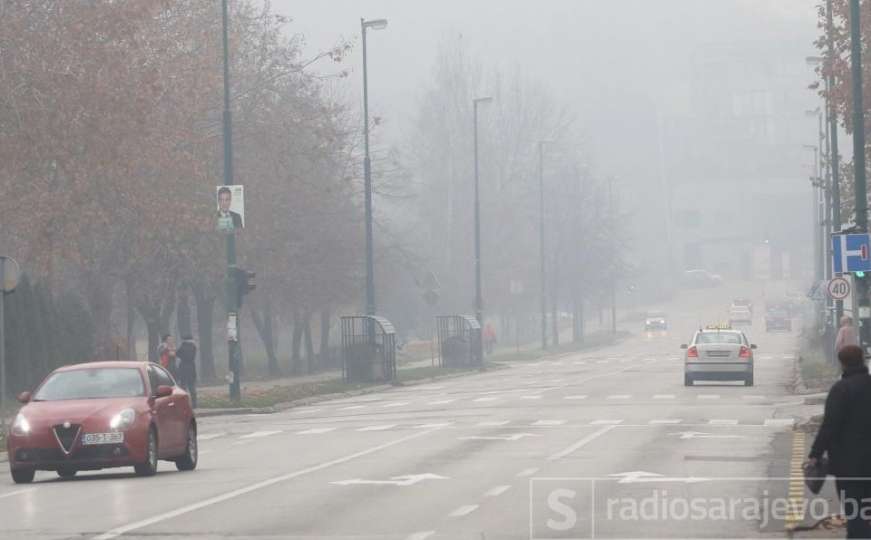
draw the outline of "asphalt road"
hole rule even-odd
[[[680,516],[680,500],[757,499],[764,495],[783,496],[786,483],[768,478],[776,471],[788,471],[789,445],[775,443],[791,436],[793,419],[784,413],[795,399],[788,394],[795,367],[796,338],[793,334],[764,335],[760,318],[755,322],[756,386],[748,389],[736,383],[684,387],[680,345],[698,324],[723,319],[733,288],[684,294],[679,304],[668,306],[672,330],[648,335],[633,327],[634,336],[612,347],[542,359],[496,371],[302,407],[277,414],[208,418],[200,420],[200,467],[193,473],[177,473],[171,463],[163,463],[156,478],[135,478],[130,471],[86,473],[64,482],[51,473],[38,473],[36,483],[19,487],[6,475],[0,476],[0,538],[136,538],[453,539],[599,538],[782,537],[782,523],[764,524],[750,515],[727,520],[708,514],[690,520]],[[642,501],[650,508],[678,509],[655,516],[637,516]]]

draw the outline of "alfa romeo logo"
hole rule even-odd
[[[71,423],[69,421],[65,421],[63,424],[63,426],[65,429],[69,429],[71,427]]]

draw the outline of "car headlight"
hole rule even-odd
[[[131,427],[135,420],[135,410],[128,408],[121,411],[112,417],[110,421],[110,429],[117,430],[123,431]]]
[[[17,436],[25,436],[29,435],[31,431],[31,427],[29,422],[23,414],[19,413],[16,417],[12,426],[12,433]]]

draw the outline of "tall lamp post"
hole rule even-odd
[[[545,208],[544,185],[543,177],[544,173],[544,145],[553,141],[548,140],[540,140],[538,143],[539,165],[540,222],[539,224],[540,242],[540,290],[541,328],[541,337],[542,349],[547,349],[547,328],[546,283],[545,246]]]
[[[483,328],[483,305],[481,271],[480,226],[479,169],[478,134],[478,112],[479,104],[488,103],[492,101],[492,97],[473,98],[473,128],[474,150],[474,237],[475,259],[475,313],[480,326]]]
[[[239,324],[238,319],[239,302],[236,283],[236,255],[235,230],[231,230],[226,235],[226,257],[227,261],[226,284],[226,302],[228,314],[228,353],[229,381],[229,395],[231,400],[238,401],[241,397],[240,383],[241,369],[241,347],[238,337]],[[232,121],[230,106],[230,82],[228,32],[228,0],[222,0],[222,7],[223,73],[223,89],[224,93],[223,114],[223,140],[224,146],[223,185],[233,185]]]
[[[851,69],[853,108],[853,126],[864,126],[863,90],[861,54],[860,11],[859,0],[850,0]],[[855,219],[856,229],[863,233],[868,231],[868,207],[866,186],[865,129],[853,129],[854,183]],[[857,278],[855,282],[856,296],[858,303],[858,312],[860,324],[860,341],[864,349],[869,342],[869,329],[869,317],[868,285],[865,278]]]
[[[367,51],[367,30],[380,30],[387,27],[387,19],[380,19],[366,20],[361,18],[362,49],[363,61],[363,98],[364,120],[364,176],[365,210],[366,250],[366,315],[374,315],[376,310],[375,301],[373,243],[372,185],[369,134],[368,96]]]

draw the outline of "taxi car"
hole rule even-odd
[[[660,312],[649,312],[645,319],[645,331],[668,330],[668,325],[665,314]]]
[[[697,330],[690,343],[681,345],[681,348],[685,350],[684,361],[685,386],[692,386],[696,380],[743,380],[746,387],[754,385],[754,356],[755,344],[750,344],[744,333],[727,325],[716,325]]]
[[[59,368],[47,376],[33,392],[24,392],[17,397],[23,405],[7,433],[8,460],[12,478],[15,483],[31,483],[37,470],[56,471],[61,478],[72,478],[78,471],[130,466],[142,477],[156,474],[159,459],[173,461],[180,471],[194,470],[197,464],[197,428],[189,395],[177,385],[171,375],[159,365],[153,363],[115,361],[77,364]]]

